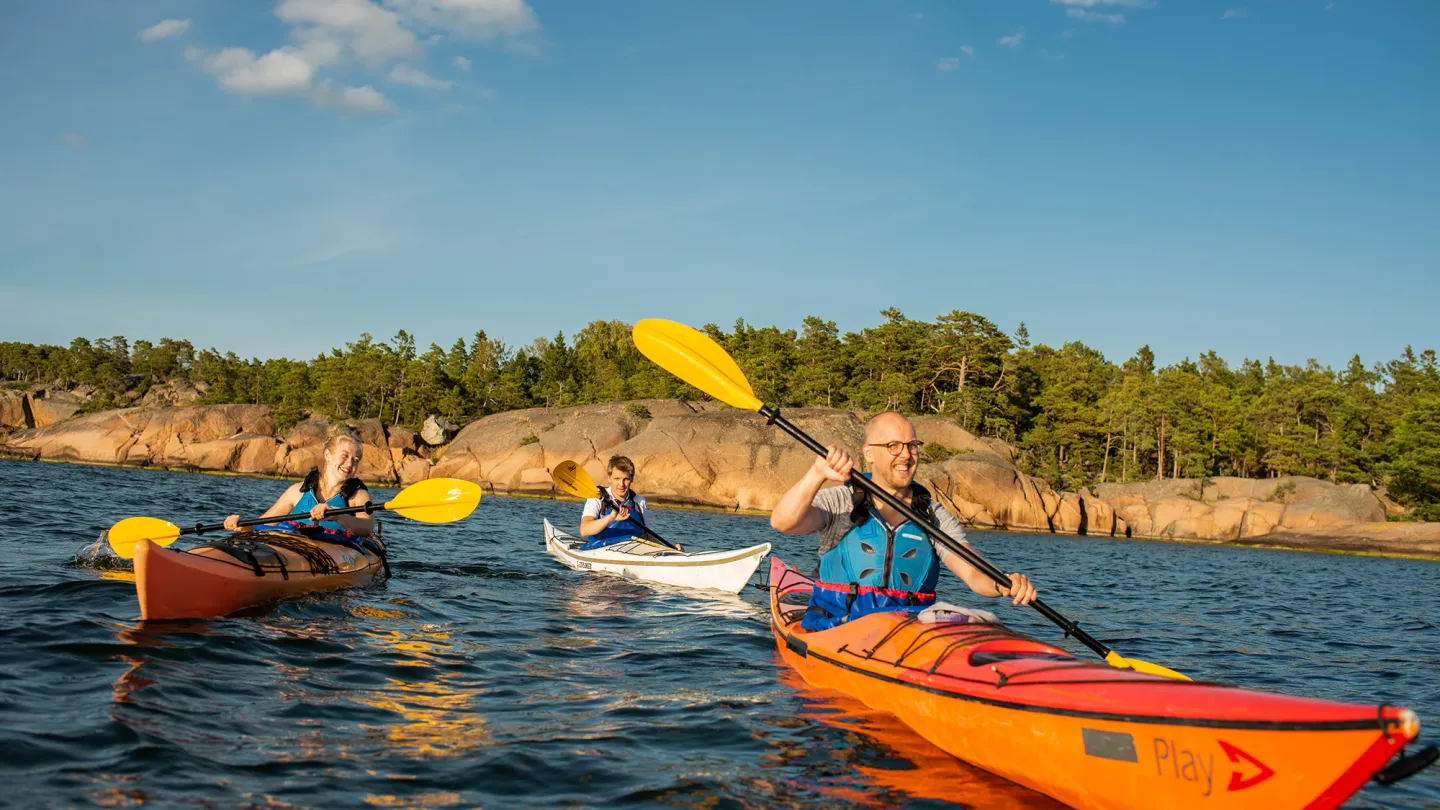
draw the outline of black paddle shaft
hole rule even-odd
[[[310,512],[298,512],[282,516],[265,517],[241,521],[237,525],[241,527],[249,527],[274,523],[282,521],[306,519],[310,517]],[[326,509],[325,517],[363,513],[369,514],[386,509],[385,505],[370,502],[363,505],[336,509]],[[195,534],[202,535],[207,532],[223,530],[226,528],[223,523],[217,524],[197,524],[195,526],[181,529],[179,535]]]
[[[971,549],[943,532],[926,518],[864,476],[852,473],[848,483],[865,490],[899,512],[950,551],[958,555],[1005,588],[1010,588],[1012,583],[1008,575],[981,557]],[[1079,628],[1078,623],[1070,620],[1037,598],[1029,604],[1048,619],[1062,628],[1067,636],[1072,636],[1102,657],[1110,655],[1111,649]],[[829,450],[782,416],[778,408],[762,405],[758,412],[767,419],[768,423],[779,427],[821,457],[827,457]]]

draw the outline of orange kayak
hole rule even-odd
[[[874,613],[827,630],[810,632],[799,627],[813,582],[774,557],[771,566],[772,623],[780,656],[811,685],[833,689],[894,715],[934,745],[960,759],[1077,808],[1255,808],[1270,810],[1335,808],[1351,796],[1419,734],[1419,721],[1412,711],[1388,705],[1356,705],[1255,691],[1214,683],[1184,681],[1115,668],[1097,660],[1083,659],[999,625],[951,615],[929,623],[908,612]]]
[[[367,584],[383,571],[384,564],[379,555],[334,543],[315,541],[293,534],[274,532],[257,532],[230,538],[215,545],[184,551],[165,548],[145,539],[135,545],[134,565],[142,620],[207,618],[225,616],[246,607],[295,596]]]

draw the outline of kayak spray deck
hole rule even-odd
[[[223,617],[246,607],[285,598],[361,585],[390,573],[383,545],[377,538],[358,548],[348,544],[287,533],[263,531],[233,536],[187,550],[166,549],[146,539],[136,544],[135,565],[137,592],[143,620]]]

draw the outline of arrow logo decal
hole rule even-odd
[[[1239,763],[1243,760],[1259,769],[1258,773],[1247,778],[1239,771],[1232,772],[1227,791],[1235,791],[1247,789],[1259,784],[1274,775],[1275,771],[1252,755],[1233,745],[1222,740],[1216,740],[1230,761],[1234,763]]]

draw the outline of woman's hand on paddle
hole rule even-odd
[[[312,520],[318,523],[324,518],[329,506],[323,503],[318,503],[310,510],[309,515]]]
[[[227,517],[223,522],[224,529],[233,532],[240,531],[239,523],[241,519],[238,514],[234,514]]]
[[[842,482],[847,482],[854,467],[854,461],[844,450],[834,447],[827,447],[827,455],[823,458],[817,458],[812,467],[812,471],[826,480],[832,480]]]
[[[1010,588],[1006,588],[995,582],[998,597],[1013,597],[1013,604],[1017,606],[1022,605],[1028,605],[1036,599],[1038,595],[1037,589],[1025,574],[1011,573],[1009,577],[1012,584]]]

